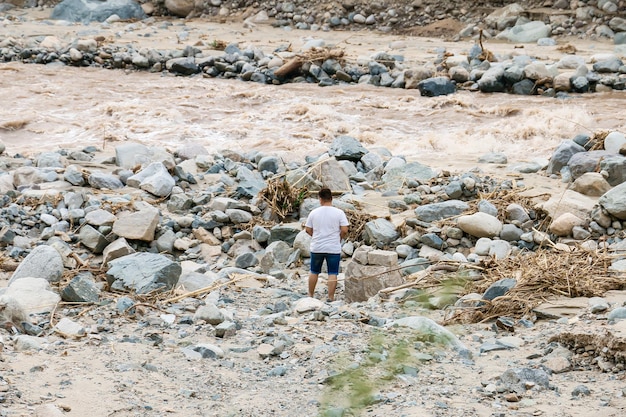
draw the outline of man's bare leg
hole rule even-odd
[[[308,286],[308,291],[309,297],[314,297],[315,289],[318,279],[318,274],[309,273],[309,277]]]
[[[330,301],[334,301],[335,297],[335,293],[337,285],[337,275],[330,275],[329,274],[327,284],[328,282],[328,298]]]

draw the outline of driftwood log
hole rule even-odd
[[[320,64],[327,59],[341,59],[344,55],[344,50],[336,48],[334,49],[324,48],[313,48],[305,53],[296,55],[287,61],[273,73],[277,78],[284,78],[293,73],[300,70],[304,63],[309,62],[319,62]]]

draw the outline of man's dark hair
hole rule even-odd
[[[324,188],[319,191],[319,198],[324,201],[332,201],[332,194],[331,190],[327,188]]]

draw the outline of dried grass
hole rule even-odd
[[[375,219],[376,217],[361,210],[344,210],[349,223],[350,224],[348,234],[345,239],[348,241],[358,241],[362,240],[362,235],[365,225],[370,221]]]
[[[525,252],[517,256],[498,261],[492,260],[484,264],[483,280],[468,282],[465,288],[465,293],[482,293],[495,282],[504,278],[516,278],[517,285],[505,295],[477,307],[456,311],[453,316],[445,320],[449,323],[483,322],[502,316],[517,318],[527,317],[531,315],[533,309],[553,296],[578,297],[602,296],[606,291],[623,289],[626,285],[624,277],[608,274],[608,268],[611,263],[611,257],[605,253],[580,251],[562,252],[547,250],[533,252]]]
[[[271,211],[278,219],[278,221],[282,221],[286,218],[294,213],[298,212],[301,204],[309,195],[309,191],[305,188],[300,188],[289,184],[285,177],[277,176],[267,182],[267,187],[260,192],[259,197],[268,204]]]

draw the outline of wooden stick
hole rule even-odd
[[[253,275],[242,274],[241,275],[231,279],[224,283],[216,284],[206,287],[171,298],[163,301],[166,303],[170,303],[175,302],[188,297],[194,297],[198,295],[206,293],[222,287],[241,280],[245,278],[252,277],[256,279]]]

